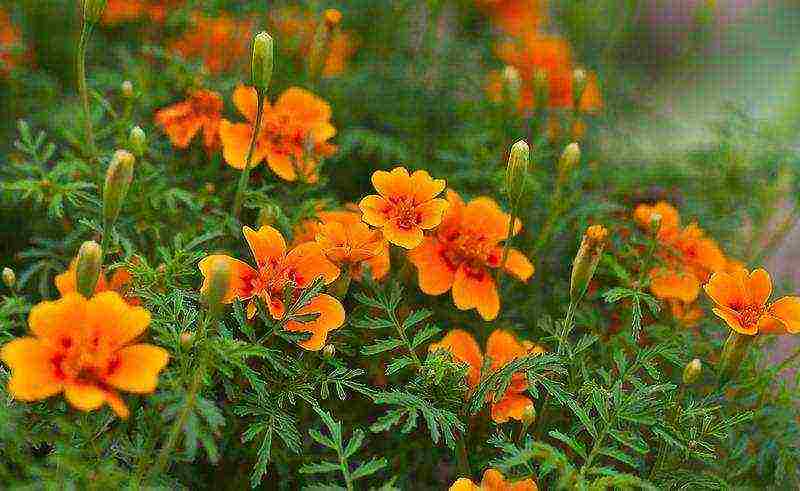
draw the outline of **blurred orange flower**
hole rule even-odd
[[[509,230],[509,215],[503,212],[493,199],[486,197],[480,197],[472,200],[466,205],[456,192],[447,190],[448,207],[441,224],[431,236],[426,237],[419,247],[409,252],[408,258],[417,267],[419,284],[422,291],[431,295],[439,295],[451,290],[455,306],[462,310],[477,309],[482,318],[488,321],[496,318],[500,308],[500,299],[491,270],[501,266],[503,253],[502,242],[520,231],[522,224],[517,220],[513,231]],[[534,266],[518,249],[509,248],[504,270],[521,281],[526,281],[534,274]]]
[[[333,282],[339,275],[339,269],[327,259],[316,242],[306,242],[287,251],[285,240],[279,231],[269,226],[263,226],[257,231],[245,226],[243,232],[256,264],[255,269],[244,262],[226,255],[212,254],[200,261],[199,266],[204,279],[200,292],[205,292],[209,285],[210,274],[215,261],[224,261],[228,263],[232,275],[229,289],[223,299],[223,303],[232,303],[234,299],[249,300],[247,307],[248,319],[255,316],[257,306],[255,298],[260,298],[266,305],[272,318],[279,320],[284,318],[287,307],[284,303],[285,289],[290,288],[292,301],[296,300],[302,289],[306,288],[317,278],[323,278],[326,284]],[[329,331],[337,329],[344,323],[345,313],[341,303],[331,295],[319,294],[294,314],[299,315],[319,314],[316,318],[308,322],[288,321],[284,329],[291,331],[311,332],[313,337],[300,343],[303,348],[316,351],[323,348]]]
[[[160,23],[164,22],[170,10],[176,9],[186,2],[184,0],[108,0],[102,19],[103,23],[107,25],[113,25],[125,22],[135,21],[146,17],[150,22]]]
[[[242,65],[250,59],[250,33],[253,25],[253,21],[236,19],[224,14],[220,14],[210,17],[200,14],[194,14],[191,24],[192,28],[183,34],[183,36],[171,44],[171,50],[187,59],[198,59],[202,61],[207,70],[213,74],[217,74],[231,70],[238,64]]]
[[[800,333],[800,297],[794,296],[783,297],[769,305],[767,303],[772,293],[772,283],[769,273],[762,269],[756,269],[750,273],[745,269],[740,269],[733,272],[715,272],[703,289],[717,306],[712,311],[725,322],[733,330],[741,334],[752,335],[761,333],[769,334]]]
[[[447,205],[444,199],[436,198],[447,185],[443,179],[433,179],[425,170],[417,170],[411,174],[403,167],[397,167],[390,172],[378,170],[373,173],[371,179],[374,187],[379,194],[364,197],[359,204],[365,222],[370,225],[381,228],[385,238],[391,243],[407,249],[412,249],[420,245],[423,239],[423,230],[429,230],[440,224]]]
[[[453,483],[448,491],[538,491],[537,483],[529,478],[521,481],[513,482],[508,482],[505,478],[498,470],[489,468],[484,473],[480,485],[477,485],[467,478],[460,478]]]
[[[117,293],[123,297],[128,304],[135,306],[141,303],[139,299],[135,297],[130,297],[126,294],[131,280],[131,276],[129,272],[123,268],[117,268],[114,272],[110,280],[106,277],[105,271],[101,271],[95,288],[95,294],[108,291],[112,291]],[[64,272],[56,276],[55,281],[56,288],[62,297],[66,296],[77,291],[77,286],[76,269],[77,259],[73,259],[70,263],[69,268]]]
[[[76,293],[69,293],[57,301],[40,303],[32,309],[29,316],[30,336],[15,339],[3,346],[0,357],[12,370],[7,390],[14,398],[23,401],[38,401],[63,392],[68,402],[78,410],[91,411],[107,403],[120,418],[127,418],[130,412],[117,392],[148,393],[155,391],[160,371],[167,365],[169,355],[163,348],[134,341],[145,332],[150,321],[150,313],[143,308],[130,306],[115,292],[102,292],[88,299]]]
[[[654,221],[657,225],[657,237],[662,241],[672,241],[678,234],[680,230],[680,215],[676,208],[661,200],[654,205],[646,204],[641,204],[636,207],[634,211],[634,218],[638,225],[645,230],[652,231]]]
[[[191,140],[202,130],[204,146],[209,154],[220,146],[219,129],[223,106],[223,100],[219,94],[209,90],[199,89],[190,92],[186,100],[161,109],[155,113],[155,122],[162,127],[173,145],[178,148],[187,148]]]
[[[312,93],[297,87],[291,87],[280,95],[274,105],[265,102],[261,126],[250,166],[255,166],[265,160],[270,168],[281,178],[288,181],[294,181],[300,176],[310,184],[318,180],[317,168],[321,157],[327,157],[335,153],[336,146],[327,142],[337,133],[331,122],[331,108],[327,103]],[[223,118],[220,125],[220,136],[222,141],[224,158],[229,165],[238,169],[244,169],[257,114],[258,98],[254,88],[241,85],[234,91],[233,102],[248,123],[233,123]]]
[[[430,344],[429,351],[443,349],[450,352],[454,358],[468,365],[467,380],[470,387],[474,389],[480,381],[481,371],[484,361],[480,348],[472,335],[464,330],[453,329],[439,342]],[[491,333],[487,341],[486,356],[490,358],[489,371],[494,372],[501,368],[516,358],[544,353],[544,349],[528,341],[519,341],[511,332],[498,329]],[[492,419],[498,423],[503,423],[511,419],[522,420],[523,411],[534,403],[523,394],[527,389],[527,381],[524,374],[518,373],[513,376],[510,384],[503,397],[497,402],[492,402],[491,407]]]
[[[475,0],[479,7],[486,11],[493,21],[508,34],[518,36],[536,32],[541,26],[545,18],[545,9],[544,0]]]
[[[17,26],[13,24],[9,15],[5,10],[0,9],[0,74],[5,75],[22,62],[26,55],[22,42],[21,32]]]

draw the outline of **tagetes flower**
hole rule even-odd
[[[25,52],[22,42],[21,30],[14,24],[13,24],[9,15],[5,10],[0,9],[0,74],[7,74],[21,63],[25,56]]]
[[[509,230],[509,215],[503,212],[493,199],[486,197],[480,197],[472,200],[466,205],[456,192],[447,190],[447,199],[449,206],[440,225],[433,234],[425,238],[421,245],[408,253],[408,258],[417,267],[419,285],[422,291],[431,295],[439,295],[451,290],[454,303],[461,310],[476,309],[483,319],[492,320],[497,317],[500,307],[500,301],[492,270],[500,267],[502,263],[503,249],[501,242],[518,233],[523,225],[517,220],[513,230]],[[509,248],[504,268],[510,274],[521,281],[526,281],[534,274],[534,265],[517,249]]]
[[[106,7],[103,14],[103,23],[107,25],[115,25],[121,23],[135,21],[143,19],[160,24],[164,22],[170,11],[176,9],[186,2],[184,0],[108,0]]]
[[[206,69],[213,74],[218,74],[229,71],[244,60],[249,60],[252,22],[247,20],[239,20],[223,14],[219,14],[211,17],[195,13],[190,24],[193,27],[180,38],[171,44],[171,50],[187,59],[198,59],[202,61]]]
[[[796,333],[800,332],[800,296],[786,296],[770,304],[767,303],[772,293],[772,285],[769,273],[761,268],[748,273],[747,269],[740,269],[731,273],[723,272],[714,273],[704,288],[708,295],[717,306],[712,311],[733,330],[744,335]]]
[[[454,358],[468,365],[467,380],[468,385],[473,389],[480,383],[481,369],[484,362],[484,358],[480,348],[474,337],[469,333],[460,329],[452,329],[439,343],[432,343],[429,347],[430,352],[441,348],[450,352]],[[528,341],[520,341],[509,331],[499,329],[492,332],[487,341],[486,356],[490,358],[490,371],[494,372],[517,358],[533,354],[540,354],[544,352],[542,348]],[[492,419],[498,423],[503,423],[511,419],[522,420],[522,415],[526,408],[533,405],[532,401],[523,394],[527,389],[527,381],[524,374],[518,373],[513,376],[510,384],[503,397],[497,402],[492,402],[491,407]]]
[[[397,167],[390,172],[378,170],[373,173],[371,179],[374,187],[379,194],[364,197],[359,204],[365,222],[370,225],[381,228],[384,237],[391,243],[407,249],[413,249],[422,243],[424,230],[430,230],[440,224],[448,203],[443,199],[436,197],[444,190],[446,183],[441,179],[433,179],[425,170],[417,170],[411,174],[403,167]]]
[[[543,0],[477,0],[476,3],[485,11],[486,11],[494,23],[510,35],[519,36],[536,32],[541,26],[546,17]]]
[[[105,272],[101,270],[95,289],[95,294],[108,291],[116,292],[123,297],[128,304],[135,306],[140,304],[139,298],[127,296],[127,292],[131,279],[131,274],[123,268],[116,268],[110,279],[106,276]],[[76,269],[77,259],[73,259],[70,264],[67,270],[55,277],[55,285],[60,295],[64,297],[77,291],[77,284]]]
[[[529,478],[521,481],[513,482],[508,482],[502,474],[498,470],[489,468],[484,473],[480,485],[476,484],[468,478],[459,478],[450,486],[449,491],[538,491],[538,487],[535,481]]]
[[[641,204],[636,207],[634,211],[634,219],[641,228],[652,231],[653,223],[657,223],[657,237],[662,241],[671,241],[675,239],[680,231],[680,216],[678,210],[673,206],[663,201],[660,201],[653,205],[647,204]]]
[[[496,49],[498,57],[506,64],[517,68],[523,81],[520,94],[520,108],[531,108],[535,105],[534,82],[534,76],[537,71],[541,71],[546,74],[548,82],[548,107],[559,108],[571,107],[573,102],[573,65],[571,48],[566,40],[558,37],[535,34],[530,34],[518,39],[502,43]]]
[[[281,94],[273,105],[265,103],[261,127],[251,161],[251,168],[266,160],[268,166],[281,178],[288,181],[295,181],[299,176],[311,184],[318,180],[317,167],[321,158],[331,156],[337,148],[328,142],[337,132],[331,121],[331,108],[327,103],[315,95],[301,88],[291,87]],[[247,123],[234,123],[223,119],[220,125],[220,133],[225,161],[231,166],[238,169],[244,169],[257,113],[257,95],[254,88],[239,85],[234,92],[233,101],[239,111],[246,119]]]
[[[223,101],[220,95],[214,91],[199,89],[189,93],[187,99],[159,110],[155,114],[155,122],[162,127],[175,148],[187,148],[192,139],[202,130],[203,142],[206,150],[209,154],[220,146],[219,129],[223,106]]]
[[[260,298],[266,305],[272,318],[279,320],[284,318],[287,307],[284,303],[285,291],[289,289],[293,301],[317,278],[323,278],[326,284],[333,282],[339,275],[339,269],[325,257],[318,244],[310,242],[299,245],[288,251],[282,234],[273,227],[263,226],[257,231],[245,226],[243,232],[256,264],[255,268],[244,262],[226,255],[210,255],[200,261],[199,266],[204,278],[201,293],[206,291],[214,261],[225,261],[229,263],[231,273],[230,288],[223,299],[223,303],[230,303],[237,299],[248,301],[247,310],[248,319],[255,316],[257,305],[255,298]],[[288,321],[284,329],[290,331],[312,332],[312,337],[300,343],[303,348],[315,351],[323,348],[329,331],[337,329],[345,322],[345,312],[338,299],[326,294],[319,294],[294,314],[298,316],[318,314],[316,318],[308,322]]]
[[[31,310],[29,317],[30,336],[15,339],[3,346],[0,357],[12,372],[7,391],[16,399],[30,402],[44,399],[63,392],[68,402],[77,409],[91,411],[107,403],[120,418],[127,418],[130,412],[117,392],[149,393],[155,390],[159,373],[168,363],[168,353],[162,348],[148,344],[135,342],[145,331],[150,321],[150,314],[145,308],[129,306],[116,292],[102,292],[88,299],[76,293],[70,293],[56,301],[40,303]]]

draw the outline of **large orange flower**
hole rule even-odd
[[[94,293],[96,294],[107,291],[112,291],[118,293],[125,299],[128,304],[136,306],[140,304],[140,300],[135,297],[131,297],[126,294],[131,280],[131,275],[125,268],[117,268],[109,280],[104,271],[100,272]],[[77,291],[77,282],[76,273],[77,257],[71,261],[68,269],[62,273],[56,276],[54,281],[59,294],[63,297],[69,294]]]
[[[183,101],[164,108],[155,113],[155,120],[164,130],[173,145],[178,148],[186,148],[194,137],[202,130],[204,145],[209,154],[219,146],[219,128],[223,106],[223,101],[220,95],[214,91],[199,89],[189,93],[188,98]]]
[[[456,192],[447,190],[447,200],[450,204],[442,222],[433,235],[426,237],[421,246],[409,252],[408,257],[418,270],[419,285],[422,291],[431,295],[439,295],[451,290],[455,306],[462,310],[477,309],[484,320],[494,320],[499,313],[500,301],[492,270],[501,266],[503,253],[502,242],[520,231],[522,224],[517,220],[513,231],[509,230],[509,215],[503,212],[494,200],[487,197],[479,197],[466,204]],[[505,266],[506,271],[521,281],[527,281],[535,271],[530,261],[517,249],[509,248]]]
[[[750,273],[744,268],[731,273],[723,272],[714,273],[704,289],[717,306],[712,311],[725,322],[733,330],[741,334],[752,335],[763,333],[769,334],[784,333],[800,333],[800,297],[794,296],[784,297],[768,305],[767,303],[772,293],[772,285],[769,273],[762,269],[756,269]]]
[[[192,28],[179,39],[172,43],[171,50],[187,59],[200,59],[207,70],[213,74],[217,74],[228,71],[245,60],[249,60],[249,56],[252,22],[244,20],[239,20],[223,14],[219,14],[211,17],[199,14],[195,14],[191,23]]]
[[[436,198],[444,189],[446,184],[443,179],[433,179],[425,170],[418,170],[409,175],[408,171],[403,167],[397,167],[390,172],[378,170],[373,173],[371,179],[374,187],[379,194],[364,197],[359,204],[364,220],[367,224],[381,228],[384,236],[389,242],[407,249],[413,249],[422,243],[424,230],[435,228],[441,221],[448,204],[444,199]]]
[[[7,389],[14,398],[24,401],[38,401],[63,392],[68,402],[79,410],[88,411],[96,409],[107,403],[121,418],[128,418],[128,409],[118,394],[118,390],[136,393],[149,393],[155,390],[159,373],[168,363],[168,354],[164,349],[148,344],[135,342],[145,331],[150,321],[150,313],[145,309],[128,305],[115,292],[104,292],[87,299],[76,293],[70,293],[57,301],[40,303],[31,310],[29,318],[30,336],[15,339],[3,346],[0,357],[13,370]]]
[[[538,491],[538,487],[535,481],[530,478],[515,482],[508,482],[502,474],[498,470],[489,468],[484,473],[480,485],[475,484],[469,478],[460,478],[453,483],[448,491]]]
[[[328,142],[337,132],[331,121],[331,108],[327,103],[315,95],[301,88],[291,87],[280,95],[274,105],[265,102],[261,126],[251,161],[251,167],[265,160],[271,169],[284,180],[295,181],[299,176],[311,184],[318,180],[317,169],[320,158],[329,156],[336,152],[336,147]],[[233,99],[235,105],[248,122],[244,123],[233,123],[223,119],[220,128],[224,156],[227,163],[237,169],[244,169],[257,114],[257,95],[254,88],[239,85],[234,92]]]
[[[484,361],[480,348],[473,336],[468,332],[458,329],[453,329],[440,342],[430,344],[429,351],[443,349],[452,353],[454,358],[468,365],[467,380],[470,387],[474,389],[480,381],[481,371]],[[540,354],[544,352],[542,348],[529,341],[520,341],[509,331],[499,329],[492,332],[487,342],[486,351],[486,356],[490,358],[489,368],[492,373],[517,358],[532,354]],[[509,386],[504,395],[498,402],[492,402],[491,409],[492,419],[498,423],[503,423],[511,419],[522,420],[522,416],[525,409],[533,405],[532,401],[523,394],[527,389],[527,381],[523,373],[514,374]]]
[[[235,299],[250,300],[247,309],[249,319],[256,314],[256,298],[260,298],[267,305],[270,315],[277,320],[283,319],[287,308],[283,301],[288,287],[293,300],[316,279],[322,277],[327,285],[339,277],[339,269],[326,258],[318,244],[310,241],[287,251],[285,240],[279,231],[269,226],[263,226],[257,231],[245,226],[243,232],[256,264],[255,269],[244,262],[226,255],[210,255],[200,261],[199,267],[205,279],[200,291],[205,291],[209,285],[211,271],[215,260],[228,262],[232,276],[229,289],[222,302],[229,303]],[[285,330],[310,332],[313,337],[299,344],[306,349],[315,351],[323,348],[329,331],[337,329],[344,323],[345,313],[341,303],[335,298],[326,294],[319,294],[297,312],[296,316],[319,314],[316,318],[308,322],[288,320]]]

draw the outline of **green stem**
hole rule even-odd
[[[498,290],[499,290],[504,271],[505,265],[506,265],[510,249],[510,245],[513,239],[513,232],[516,219],[516,209],[512,209],[509,218],[508,235],[503,247],[501,262],[498,268],[496,280]]]
[[[776,370],[776,374],[780,373],[781,371],[785,369],[800,357],[800,349],[799,349],[784,360],[777,366]]]
[[[394,324],[397,331],[402,340],[406,346],[418,370],[422,370],[422,363],[416,353],[403,328],[402,324],[396,316],[394,311],[388,311],[390,318]]]
[[[456,441],[456,454],[459,476],[464,477],[471,478],[471,475],[465,442],[466,430]]]
[[[97,149],[95,143],[91,119],[88,92],[86,77],[85,56],[87,44],[93,27],[90,23],[84,21],[78,45],[76,62],[78,90],[82,103],[83,107],[85,131],[90,153],[90,158],[95,161],[97,157]]]
[[[245,163],[245,166],[240,177],[238,184],[234,202],[233,213],[234,218],[238,221],[241,210],[243,200],[248,184],[252,158],[261,127],[263,110],[265,101],[265,91],[256,88],[258,98],[256,119]]]
[[[337,452],[339,457],[340,466],[346,485],[347,491],[354,491],[354,487],[346,458],[342,452]],[[341,440],[339,443],[339,449],[343,448]]]

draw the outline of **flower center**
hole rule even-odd
[[[485,266],[490,266],[495,267],[499,266],[500,258],[499,248],[483,235],[459,231],[452,231],[439,238],[444,244],[442,255],[446,262],[454,268],[463,262],[468,262],[471,270],[481,269]]]
[[[422,221],[422,215],[417,211],[413,199],[402,197],[403,198],[392,197],[388,199],[393,206],[391,214],[396,220],[398,227],[405,230],[409,230],[419,225]]]
[[[743,326],[748,327],[752,327],[757,325],[763,313],[763,309],[754,306],[750,306],[742,309],[738,312]]]
[[[64,338],[58,344],[59,350],[50,360],[56,378],[62,381],[86,384],[102,385],[104,379],[114,373],[120,367],[120,360],[118,355],[107,347],[101,345],[99,337],[95,336],[79,343],[70,338]]]

